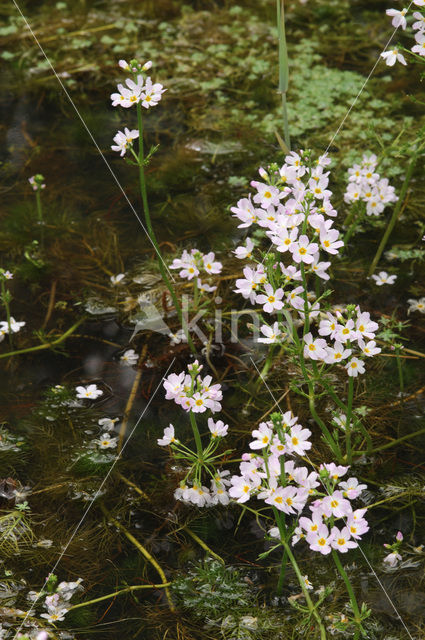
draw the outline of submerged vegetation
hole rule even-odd
[[[425,638],[423,598],[424,564],[424,342],[425,136],[424,103],[425,1],[415,0],[408,9],[380,1],[310,0],[219,2],[81,0],[37,3],[0,1],[2,50],[2,211],[0,241],[0,345],[2,409],[0,419],[0,638],[28,640],[112,638],[270,640],[343,638],[388,640]]]

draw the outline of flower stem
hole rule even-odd
[[[288,90],[289,80],[288,54],[287,50],[285,26],[284,7],[284,0],[277,0],[277,24],[279,40],[279,82],[278,93],[280,93],[282,97],[282,106],[284,130],[284,138],[289,154],[290,150],[290,138],[288,116],[287,112],[286,95]]]
[[[13,347],[13,343],[11,325],[11,320],[9,300],[10,300],[9,293],[6,289],[5,281],[2,277],[1,282],[2,301],[4,305],[6,313],[8,329],[8,334],[9,342],[12,349]]]
[[[51,348],[59,344],[72,334],[84,320],[86,318],[81,318],[73,325],[63,334],[58,338],[51,342],[23,349],[5,353],[0,354],[0,359],[13,356],[45,349]]]
[[[121,522],[112,517],[110,513],[102,503],[100,503],[100,507],[106,518],[120,530],[121,530],[128,539],[139,551],[145,558],[155,569],[159,575],[162,581],[161,585],[164,589],[170,610],[174,613],[175,609],[168,586],[169,582],[166,578],[164,571],[156,560],[148,551],[126,528]]]
[[[41,200],[40,189],[38,189],[35,193],[38,218],[40,226],[40,235],[41,247],[44,248],[44,224],[42,207]]]
[[[139,154],[138,159],[140,188],[147,230],[150,239],[155,249],[158,260],[158,266],[163,280],[166,286],[169,291],[189,346],[192,352],[196,355],[196,349],[190,336],[186,322],[184,322],[182,310],[173,287],[168,277],[165,263],[160,252],[159,246],[153,229],[149,210],[144,169],[143,125],[142,118],[141,104],[137,102],[137,111],[139,135]]]
[[[273,507],[273,511],[275,516],[275,519],[278,525],[282,546],[284,547],[285,553],[283,557],[284,559],[286,555],[291,563],[298,580],[307,604],[310,614],[315,618],[320,630],[320,640],[326,640],[326,630],[313,602],[312,601],[299,567],[295,558],[286,540],[286,531],[281,519],[280,514],[276,507]]]
[[[311,379],[308,373],[304,358],[303,350],[303,346],[295,330],[294,331],[293,336],[298,349],[299,360],[304,379],[308,387],[308,395],[310,411],[315,421],[320,428],[330,448],[339,461],[342,461],[342,454],[337,442],[333,438],[328,428],[318,415],[315,406],[314,382]]]
[[[356,626],[356,633],[355,638],[359,638],[359,633],[362,629],[361,624],[361,616],[360,612],[354,592],[353,588],[347,575],[343,567],[337,552],[333,548],[332,553],[333,559],[338,570],[345,584],[348,593],[350,598],[351,604],[354,614],[354,619]]]
[[[129,586],[112,593],[103,596],[87,601],[72,605],[68,610],[69,611],[92,605],[102,601],[117,597],[117,596],[125,593],[129,593],[137,590],[150,589],[166,588],[172,585],[171,581],[165,583],[157,584],[139,585]]]
[[[402,367],[402,362],[400,357],[400,353],[399,349],[396,349],[396,358],[397,366],[399,381],[400,393],[403,394],[404,390],[404,379]],[[403,401],[403,397],[401,397],[401,401]]]
[[[349,382],[348,399],[346,421],[345,435],[346,445],[346,461],[350,466],[352,462],[351,433],[351,428],[352,408],[353,398],[354,380],[352,376],[349,376]]]
[[[197,426],[196,419],[194,413],[191,411],[189,411],[191,425],[196,445],[199,462],[202,462],[203,458],[203,449],[200,435],[199,430]]]

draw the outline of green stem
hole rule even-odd
[[[8,330],[8,335],[9,341],[11,348],[13,348],[13,344],[11,324],[11,318],[9,300],[9,295],[6,289],[5,282],[3,278],[2,278],[1,282],[2,300],[5,308],[7,320]]]
[[[196,445],[199,462],[203,462],[203,450],[202,443],[198,427],[197,426],[195,415],[192,411],[189,411],[191,425]]]
[[[0,359],[13,356],[22,354],[51,348],[59,344],[72,334],[84,320],[84,318],[81,318],[73,325],[67,331],[54,341],[36,346],[1,354],[0,355]]]
[[[143,134],[142,111],[141,103],[137,102],[137,111],[139,135],[139,154],[138,159],[140,188],[147,230],[150,239],[155,249],[158,260],[158,266],[163,280],[166,286],[169,291],[189,346],[192,352],[196,355],[196,349],[191,338],[186,322],[184,320],[182,310],[173,287],[168,277],[165,263],[160,252],[159,246],[153,229],[149,210],[144,169],[144,155]]]
[[[343,238],[344,246],[345,247],[356,229],[363,219],[365,214],[366,209],[363,207],[360,211],[358,216],[354,219],[352,223],[349,227]]]
[[[344,411],[345,415],[347,414],[347,407],[340,399],[335,392],[331,385],[327,382],[325,378],[320,378],[319,382],[327,391],[334,401],[338,407]],[[370,454],[372,450],[373,445],[372,440],[366,428],[365,428],[360,420],[357,420],[356,424],[362,433],[367,443],[367,453]],[[356,453],[361,453],[360,451]]]
[[[258,386],[263,382],[267,375],[269,371],[273,361],[273,356],[275,344],[271,344],[269,350],[266,360],[260,374],[257,382],[256,389],[257,391]]]
[[[282,97],[282,106],[284,129],[284,140],[289,152],[291,148],[288,117],[287,111],[286,96],[288,90],[289,80],[288,54],[287,49],[285,25],[284,6],[284,0],[277,0],[277,24],[279,40],[279,82],[278,91]]]
[[[386,230],[382,238],[370,267],[368,275],[370,277],[374,272],[384,250],[390,235],[395,225],[406,197],[408,188],[412,177],[421,148],[419,148],[413,155],[409,164],[405,179],[402,188],[399,199],[394,209],[393,213]]]
[[[294,332],[294,339],[298,348],[299,360],[304,379],[308,387],[308,395],[310,411],[314,419],[320,428],[330,448],[339,461],[342,461],[342,453],[337,443],[332,436],[328,428],[318,415],[316,411],[315,404],[314,384],[309,375],[306,368],[303,351],[303,346],[295,330]]]
[[[197,311],[199,299],[199,295],[198,280],[196,276],[194,279],[194,311]]]
[[[352,411],[354,383],[353,376],[349,376],[349,381],[348,400],[346,420],[345,436],[346,446],[346,458],[347,464],[351,465],[352,461],[351,434],[351,428],[350,430],[351,422]]]
[[[354,202],[350,212],[347,216],[344,221],[344,226],[345,228],[349,228],[355,217],[356,217],[359,210],[359,201],[355,201],[357,202]]]
[[[398,372],[400,391],[402,395],[404,391],[404,379],[402,367],[402,363],[399,352],[397,349],[396,354],[396,359]],[[403,398],[400,399],[403,400]]]
[[[370,453],[374,453],[385,450],[394,446],[401,442],[415,437],[421,435],[425,432],[425,428],[423,428],[413,433],[409,434],[406,435],[396,439],[389,443],[388,444],[377,447],[371,450]],[[355,453],[361,454],[364,452],[357,452]]]
[[[160,584],[138,585],[130,586],[104,596],[80,603],[71,606],[68,610],[69,611],[92,605],[102,601],[110,599],[122,594],[144,589],[153,589],[164,588],[168,587],[173,583],[169,582]]]
[[[361,616],[360,612],[354,592],[353,588],[340,560],[337,552],[333,548],[332,554],[335,564],[345,584],[348,593],[350,598],[352,608],[354,613],[354,617],[356,626],[356,633],[355,638],[359,638],[359,633],[361,630]]]
[[[41,247],[44,248],[44,224],[42,207],[41,200],[40,189],[37,189],[35,193],[36,199],[37,213],[40,226],[40,235]]]
[[[295,558],[286,540],[286,532],[281,520],[280,513],[275,506],[273,508],[274,515],[278,526],[282,545],[288,558],[291,563],[298,580],[307,604],[310,613],[315,619],[319,627],[321,640],[326,640],[326,631],[319,614],[316,609],[307,590],[305,582]]]
[[[286,549],[284,547],[284,549],[282,557],[280,570],[278,582],[277,587],[277,595],[281,597],[283,590],[283,586],[285,578],[286,571],[286,567],[288,556]]]

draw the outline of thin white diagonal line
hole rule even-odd
[[[341,130],[354,107],[379,63],[381,59],[382,53],[385,53],[389,45],[393,39],[400,26],[397,26],[394,30],[389,39],[385,45],[383,50],[377,59],[375,63],[364,82],[358,93],[341,122],[332,138],[329,143],[325,151],[326,155]],[[406,13],[407,14],[414,1],[412,0],[407,8]]]
[[[16,0],[12,0],[13,3],[26,25],[40,50],[50,67],[54,75],[81,122],[107,167],[117,185],[131,209],[136,218],[150,241],[159,259],[163,264],[173,282],[175,282],[173,275],[169,270],[167,265],[164,261],[158,249],[157,249],[140,217],[128,197],[116,175],[109,163],[75,104],[66,88],[40,43],[17,3]]]
[[[49,573],[40,591],[44,590],[47,584],[50,574],[54,573],[56,569],[82,524],[96,499],[99,495],[103,487],[108,479],[116,464],[121,457],[127,445],[154,398],[164,379],[168,373],[175,361],[175,356],[167,369],[161,380],[155,389],[153,394],[146,405],[130,433],[121,450],[116,457],[113,462],[105,477],[101,483],[94,496],[84,512],[81,518],[63,549],[59,557]],[[39,596],[32,604],[30,608],[27,612],[14,636],[14,640],[16,640],[27,619],[30,615],[39,599]]]
[[[357,543],[359,549],[362,555],[373,574],[375,578],[389,602],[408,635],[410,640],[414,640],[414,639],[397,609],[385,588],[366,555],[363,551],[359,543]],[[283,413],[273,393],[258,368],[254,360],[250,357],[251,361],[264,385],[281,413]],[[307,453],[303,455],[314,469],[314,466]],[[328,495],[330,495],[326,487],[322,481],[322,485]],[[347,527],[347,522],[345,518],[341,518]]]

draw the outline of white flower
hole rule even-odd
[[[214,292],[217,288],[216,286],[212,286],[206,283],[202,283],[202,281],[198,278],[197,277],[197,282],[198,290],[202,293],[207,293]]]
[[[408,299],[409,306],[408,310],[408,314],[413,311],[418,311],[421,313],[425,313],[425,297],[423,297],[418,300],[412,299]]]
[[[402,557],[399,553],[395,552],[392,552],[383,559],[383,562],[388,565],[388,566],[393,567],[397,566],[402,559]]]
[[[302,577],[306,588],[309,590],[313,589],[313,585],[312,584],[309,580],[307,575],[306,575]]]
[[[183,330],[181,329],[174,333],[171,332],[167,335],[170,339],[172,345],[176,345],[182,342],[187,342],[187,338]]]
[[[401,26],[403,30],[407,27],[407,22],[405,16],[407,12],[407,9],[400,10],[392,9],[388,9],[386,12],[387,15],[392,17],[392,25],[396,28]]]
[[[115,448],[117,445],[118,438],[112,437],[110,437],[108,433],[104,433],[99,439],[100,440],[96,441],[100,448],[103,449],[111,448]]]
[[[318,252],[319,248],[316,243],[310,243],[309,239],[307,235],[301,235],[298,239],[298,241],[294,243],[290,246],[289,250],[292,254],[294,261],[297,263],[303,262],[307,264],[311,264],[315,261],[315,257]]]
[[[171,423],[169,426],[164,429],[164,433],[162,438],[158,439],[157,442],[159,446],[167,446],[171,444],[172,443],[178,443],[178,440],[175,439],[175,432],[174,427]]]
[[[300,424],[296,424],[290,428],[290,434],[285,434],[286,442],[289,452],[294,452],[300,456],[304,455],[307,450],[311,449],[312,444],[308,439],[312,434],[309,429],[304,429]]]
[[[20,322],[16,321],[13,317],[10,317],[10,328],[12,333],[16,333],[19,332],[22,327],[26,324],[24,321]],[[9,333],[9,325],[7,321],[1,321],[0,324],[0,333],[3,337],[6,333]],[[0,338],[0,342],[1,340],[3,338]]]
[[[393,66],[395,63],[397,61],[404,65],[408,65],[404,57],[399,51],[399,50],[395,48],[395,49],[387,51],[381,53],[381,57],[386,61],[387,66]]]
[[[125,351],[123,355],[120,358],[120,363],[127,366],[132,366],[136,364],[137,363],[139,359],[139,355],[135,353],[134,349],[130,349]]]
[[[98,420],[98,425],[100,426],[107,431],[111,431],[115,428],[115,424],[120,419],[116,418],[113,419],[106,417]]]
[[[236,248],[233,252],[238,259],[252,258],[251,257],[251,256],[254,245],[251,239],[248,237],[246,240],[246,246],[240,246]]]
[[[304,336],[304,340],[305,344],[304,349],[304,358],[310,358],[313,360],[323,360],[327,358],[327,353],[326,349],[327,345],[326,340],[319,338],[315,340],[310,332]]]
[[[413,30],[417,30],[417,31],[421,32],[425,31],[425,15],[422,14],[418,12],[413,12],[413,17],[418,21],[412,24],[412,26]],[[417,33],[415,36],[416,39],[416,35],[419,35]]]
[[[371,278],[374,279],[377,286],[381,286],[385,284],[393,284],[397,278],[397,276],[395,275],[390,275],[386,272],[385,271],[381,271],[378,275],[372,275]]]
[[[128,108],[140,101],[142,89],[143,89],[143,77],[140,75],[137,76],[137,83],[130,79],[126,79],[127,88],[121,84],[117,85],[118,93],[111,94],[112,106],[117,106],[119,105],[125,108]]]
[[[259,424],[259,429],[253,430],[252,435],[254,439],[253,441],[249,443],[249,447],[254,450],[259,449],[266,447],[270,444],[273,433],[271,429],[264,422]]]
[[[344,527],[341,531],[335,526],[333,526],[331,532],[334,538],[331,544],[332,548],[342,553],[346,553],[349,549],[357,547],[358,543],[350,539],[351,535],[348,527]]]
[[[415,38],[417,44],[412,47],[411,52],[416,53],[421,56],[425,56],[425,34],[423,32],[415,34]],[[425,21],[424,24],[425,26]]]
[[[156,106],[161,99],[162,95],[167,89],[163,89],[163,85],[159,84],[160,83],[153,84],[151,78],[147,76],[145,85],[140,95],[140,99],[143,107],[147,109],[151,107]]]
[[[365,370],[365,368],[363,363],[364,362],[355,357],[348,362],[345,366],[350,377],[357,377],[358,374],[363,374]]]
[[[208,427],[211,433],[213,438],[222,437],[226,436],[228,431],[228,425],[223,423],[223,421],[219,420],[216,423],[212,418],[208,418]]]
[[[215,261],[215,256],[214,252],[210,252],[202,256],[203,265],[205,270],[208,274],[219,274],[222,269],[222,263],[218,261]]]
[[[278,310],[282,309],[283,305],[282,299],[284,294],[283,289],[278,288],[275,292],[270,284],[266,284],[264,288],[266,293],[258,295],[257,296],[255,301],[263,305],[263,310],[268,313],[272,313],[274,310]]]
[[[260,326],[260,331],[267,337],[262,337],[258,338],[258,342],[267,344],[271,344],[276,343],[277,340],[282,336],[282,332],[279,330],[279,326],[278,322],[275,322],[272,327],[265,325]]]
[[[376,343],[374,340],[366,342],[365,344],[363,340],[359,339],[358,343],[363,352],[367,357],[371,357],[381,352],[381,348],[377,347],[376,348]]]
[[[42,613],[40,617],[46,618],[48,622],[52,623],[53,624],[60,621],[63,621],[68,610],[69,609],[63,608],[59,608],[61,609],[56,609],[54,612],[43,614]]]
[[[119,130],[113,139],[116,144],[111,146],[111,149],[117,152],[120,152],[120,156],[124,156],[128,148],[132,146],[133,140],[139,137],[139,130],[129,130],[126,126],[123,132]]]
[[[103,395],[103,391],[97,388],[96,384],[92,384],[87,387],[81,386],[76,387],[77,394],[77,398],[82,398],[95,399],[100,396]]]
[[[120,274],[111,276],[110,279],[111,283],[115,286],[117,285],[125,278],[125,274],[121,273]]]
[[[351,355],[352,351],[351,349],[346,349],[340,341],[336,340],[333,347],[329,346],[326,347],[327,355],[325,359],[325,363],[331,364],[335,362],[339,362]]]

